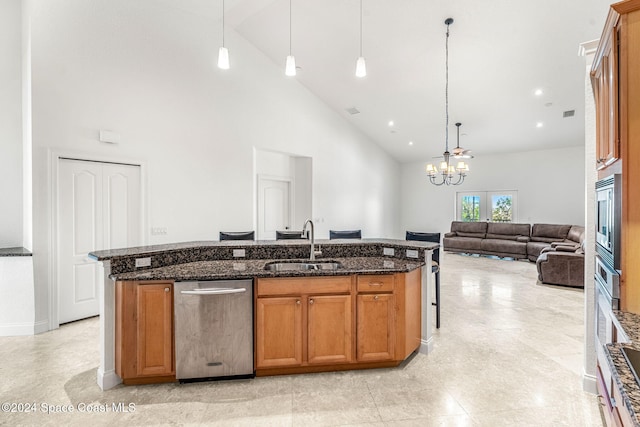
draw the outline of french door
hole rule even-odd
[[[513,190],[509,191],[460,192],[456,193],[456,218],[458,221],[471,222],[486,221],[491,222],[517,222],[517,191]]]

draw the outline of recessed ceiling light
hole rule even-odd
[[[543,122],[537,122],[536,125],[537,128],[542,128],[543,126]]]
[[[541,96],[543,93],[542,89],[536,89],[534,93],[537,96]]]
[[[394,122],[395,121],[391,120],[388,122],[388,126],[390,127],[393,127],[394,126]]]
[[[411,146],[413,146],[414,142],[413,144],[413,141],[409,141],[408,145]]]

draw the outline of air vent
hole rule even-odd
[[[572,117],[575,115],[575,110],[568,110],[563,112],[563,118]]]
[[[350,107],[345,109],[348,113],[352,115],[358,114],[361,112],[355,107]]]

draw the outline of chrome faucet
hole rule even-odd
[[[311,219],[307,219],[304,224],[301,237],[306,238],[307,225],[310,225],[310,234],[311,232],[310,241],[310,260],[314,261],[316,256],[321,256],[322,254],[321,250],[316,251],[315,248],[314,225]]]

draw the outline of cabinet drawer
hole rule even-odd
[[[349,293],[351,290],[351,276],[329,276],[325,277],[303,277],[273,278],[257,279],[257,296],[270,296],[291,295],[314,294],[324,294]]]
[[[394,275],[389,274],[385,275],[362,275],[357,277],[357,292],[392,292],[394,289]]]

